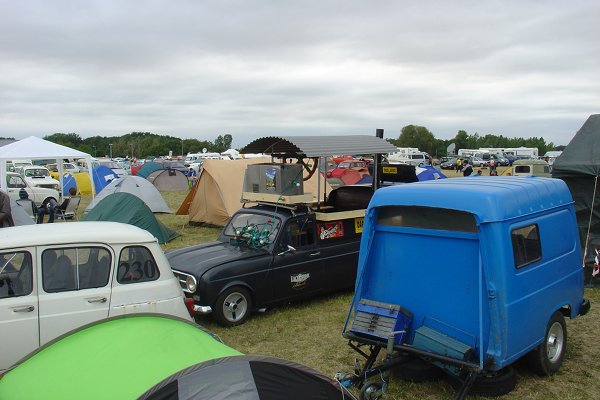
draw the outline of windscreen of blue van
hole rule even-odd
[[[411,340],[415,329],[424,324],[456,338],[470,345],[474,345],[479,331],[479,290],[478,286],[479,252],[478,228],[474,214],[455,210],[414,206],[387,206],[377,208],[374,237],[367,256],[360,297],[403,306],[412,312],[414,317],[409,340]]]

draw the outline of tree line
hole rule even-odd
[[[111,155],[115,157],[130,157],[143,158],[170,154],[174,156],[200,152],[205,149],[210,152],[222,152],[231,148],[232,138],[230,134],[219,135],[214,141],[193,139],[184,139],[167,135],[160,135],[149,132],[133,132],[125,135],[111,137],[95,136],[83,139],[77,133],[55,133],[44,137],[44,139],[88,153],[95,157],[102,157]],[[551,142],[547,144],[542,137],[518,138],[509,138],[502,135],[488,134],[481,136],[477,133],[469,134],[464,130],[459,130],[454,138],[445,140],[435,138],[434,134],[425,127],[411,124],[403,127],[398,139],[386,139],[397,147],[415,147],[434,156],[446,156],[448,146],[454,142],[456,150],[463,148],[471,149],[486,148],[504,148],[523,147],[538,148],[538,155],[550,150],[562,150],[566,146],[556,146]]]
[[[447,155],[447,148],[451,143],[455,143],[455,152],[459,149],[500,148],[508,148],[521,147],[538,148],[538,154],[543,155],[546,151],[555,150],[561,150],[565,146],[560,146],[556,147],[552,142],[546,143],[544,139],[540,137],[520,138],[508,138],[501,135],[487,134],[481,137],[478,133],[470,134],[463,130],[459,130],[454,138],[446,140],[435,138],[434,134],[425,127],[416,125],[408,125],[402,128],[400,135],[397,139],[388,139],[388,141],[398,147],[414,147],[426,152],[434,156],[442,156]]]
[[[160,135],[148,132],[134,132],[121,136],[106,137],[100,136],[95,136],[83,139],[77,133],[55,133],[42,138],[46,140],[85,152],[95,157],[102,157],[107,156],[118,157],[143,158],[167,155],[171,152],[174,157],[184,155],[188,153],[198,153],[205,149],[209,152],[222,152],[231,148],[232,138],[231,134],[220,135],[213,141],[193,139],[186,139],[165,135]]]

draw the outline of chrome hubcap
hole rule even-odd
[[[564,341],[564,332],[561,324],[557,322],[553,323],[548,332],[546,343],[547,355],[549,361],[553,363],[557,361],[560,357],[563,351]]]
[[[237,292],[233,292],[226,297],[223,304],[223,313],[226,319],[231,322],[235,322],[244,317],[247,311],[247,306],[248,306],[246,298],[242,294]]]

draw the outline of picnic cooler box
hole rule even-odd
[[[392,332],[405,331],[394,335],[394,344],[401,344],[405,339],[408,333],[413,317],[411,312],[398,305],[384,303],[366,299],[362,299],[356,307],[354,319],[350,331],[358,336],[363,336],[372,339],[378,339],[387,342]]]

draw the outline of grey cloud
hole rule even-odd
[[[564,145],[600,101],[597,67],[600,63],[598,14],[600,6],[588,1],[504,2],[313,1],[293,2],[265,1],[146,1],[142,2],[90,1],[16,1],[0,0],[0,136],[22,136],[60,131],[110,135],[145,129],[189,138],[191,134],[211,139],[224,132],[234,134],[234,145],[246,144],[242,139],[269,133],[285,134],[370,133],[384,127],[391,137],[397,137],[402,126],[412,123],[425,125],[442,139],[454,136],[457,130],[513,136],[539,136]]]

